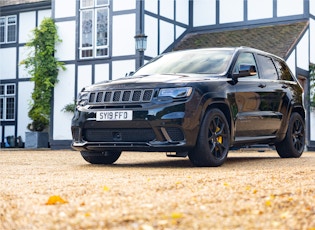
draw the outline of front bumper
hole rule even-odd
[[[75,150],[84,151],[106,151],[110,150],[121,151],[167,151],[171,152],[186,151],[192,148],[195,144],[199,128],[198,116],[196,116],[196,108],[191,108],[192,104],[188,103],[176,103],[162,108],[140,109],[132,109],[133,113],[133,120],[129,121],[96,121],[96,111],[83,111],[77,110],[72,121],[72,133],[73,139],[72,146]]]

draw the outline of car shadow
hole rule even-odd
[[[142,162],[135,162],[129,163],[125,161],[123,162],[118,161],[113,164],[109,165],[101,165],[85,164],[81,166],[87,168],[102,168],[106,167],[115,168],[198,168],[191,163],[187,156],[186,158],[167,158],[164,160],[156,160],[148,161],[146,160]],[[226,161],[222,166],[216,167],[199,167],[202,168],[232,168],[236,166],[242,165],[247,166],[253,165],[253,167],[256,167],[258,162],[262,164],[266,164],[277,165],[278,160],[285,160],[278,157],[273,157],[267,156],[269,157],[260,156],[262,157],[228,157]]]

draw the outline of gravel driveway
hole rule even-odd
[[[166,158],[164,153],[134,153],[124,152],[114,166],[97,166],[86,163],[81,157],[79,152],[69,150],[59,151],[18,151],[0,150],[1,179],[0,184],[0,229],[141,229],[145,230],[156,229],[296,229],[315,230],[315,152],[306,152],[300,159],[280,159],[275,151],[258,152],[238,151],[230,152],[227,162],[223,166],[216,168],[194,168],[187,158]]]

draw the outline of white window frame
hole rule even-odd
[[[4,91],[3,94],[0,94],[0,99],[1,99],[3,104],[2,107],[3,111],[2,112],[3,114],[2,119],[0,116],[0,120],[3,121],[13,121],[15,120],[15,116],[16,98],[16,86],[17,85],[9,83],[11,84],[0,84],[1,87],[4,87]],[[7,118],[7,99],[10,99],[8,98],[12,98],[14,99],[14,103],[13,108],[14,109],[13,114],[13,118]],[[8,88],[9,86],[13,86],[14,92],[12,93],[8,92]]]
[[[108,37],[109,31],[109,0],[80,0],[80,28],[79,55],[80,59],[88,59],[99,58],[108,57],[109,55],[109,35]],[[97,45],[97,11],[100,10],[106,10],[107,12],[107,35],[106,39],[107,39],[106,45]],[[92,24],[92,46],[87,47],[83,47],[82,45],[83,41],[83,32],[82,27],[83,19],[82,21],[83,13],[85,12],[91,12],[93,21]],[[82,52],[87,51],[93,52],[91,56],[84,56]],[[106,53],[104,54],[98,54],[97,50],[102,50]],[[98,3],[100,2],[101,4]]]
[[[5,27],[4,28],[4,41],[1,41],[0,39],[0,44],[5,44],[16,43],[17,37],[17,16],[15,15],[8,15],[10,16],[6,16],[0,17],[1,20],[5,19],[4,20],[4,25],[2,26],[0,24],[0,27]],[[14,39],[13,41],[8,41],[8,30],[9,26],[15,26],[15,30]],[[9,18],[15,18],[14,23],[10,23],[9,25]]]

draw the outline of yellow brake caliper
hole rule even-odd
[[[218,141],[221,145],[223,142],[223,137],[222,136],[218,136],[217,139],[217,143]],[[220,130],[220,129],[218,126],[215,131],[217,134]]]

